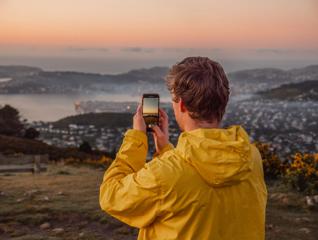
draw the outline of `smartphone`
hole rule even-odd
[[[151,132],[153,131],[151,127],[153,125],[159,125],[159,103],[160,101],[159,94],[153,93],[145,93],[147,94],[143,94],[142,101],[142,111],[144,119],[146,124],[147,130],[147,132]]]

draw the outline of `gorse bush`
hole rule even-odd
[[[288,167],[286,170],[285,181],[295,189],[301,192],[305,192],[309,194],[314,194],[318,192],[318,154],[305,154],[297,153],[292,156],[289,162]]]
[[[300,192],[303,192],[307,194],[314,194],[318,193],[318,154],[299,153],[289,156],[284,162],[279,158],[274,148],[272,148],[270,144],[257,142],[255,144],[259,150],[261,154],[263,162],[263,166],[264,176],[266,180],[273,180],[282,179],[284,183],[285,183],[294,189]]]
[[[263,162],[263,166],[264,176],[266,180],[275,180],[284,175],[286,169],[286,165],[282,162],[276,153],[276,149],[272,148],[270,144],[257,142],[255,144],[256,146],[259,150],[261,154]]]

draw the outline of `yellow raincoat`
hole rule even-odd
[[[201,128],[181,133],[176,148],[169,144],[149,162],[145,163],[148,145],[146,133],[131,129],[126,132],[124,139],[115,160],[107,170],[100,188],[100,205],[103,210],[126,224],[139,228],[138,240],[170,240],[174,239],[187,240],[193,239],[204,240],[264,240],[265,212],[267,197],[267,191],[264,181],[261,156],[256,147],[250,143],[248,135],[240,125],[234,125],[226,129],[207,129]]]

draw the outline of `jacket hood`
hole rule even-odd
[[[181,133],[176,149],[186,162],[193,166],[196,170],[207,183],[208,185],[216,187],[235,184],[247,178],[252,169],[251,149],[251,145],[248,134],[246,132],[240,125],[234,125],[227,128],[201,128]]]

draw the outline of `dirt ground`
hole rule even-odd
[[[82,166],[56,165],[52,164],[46,173],[35,175],[30,173],[6,175],[0,175],[0,239],[31,240],[49,239],[47,240],[80,239],[94,240],[101,239],[126,239],[137,239],[138,230],[121,223],[100,210],[98,201],[99,187],[105,170]],[[269,195],[267,211],[266,234],[266,240],[285,240],[303,239],[314,240],[318,234],[318,213],[317,208],[308,208],[305,203],[304,196],[290,192],[280,187],[273,186],[269,188]]]

